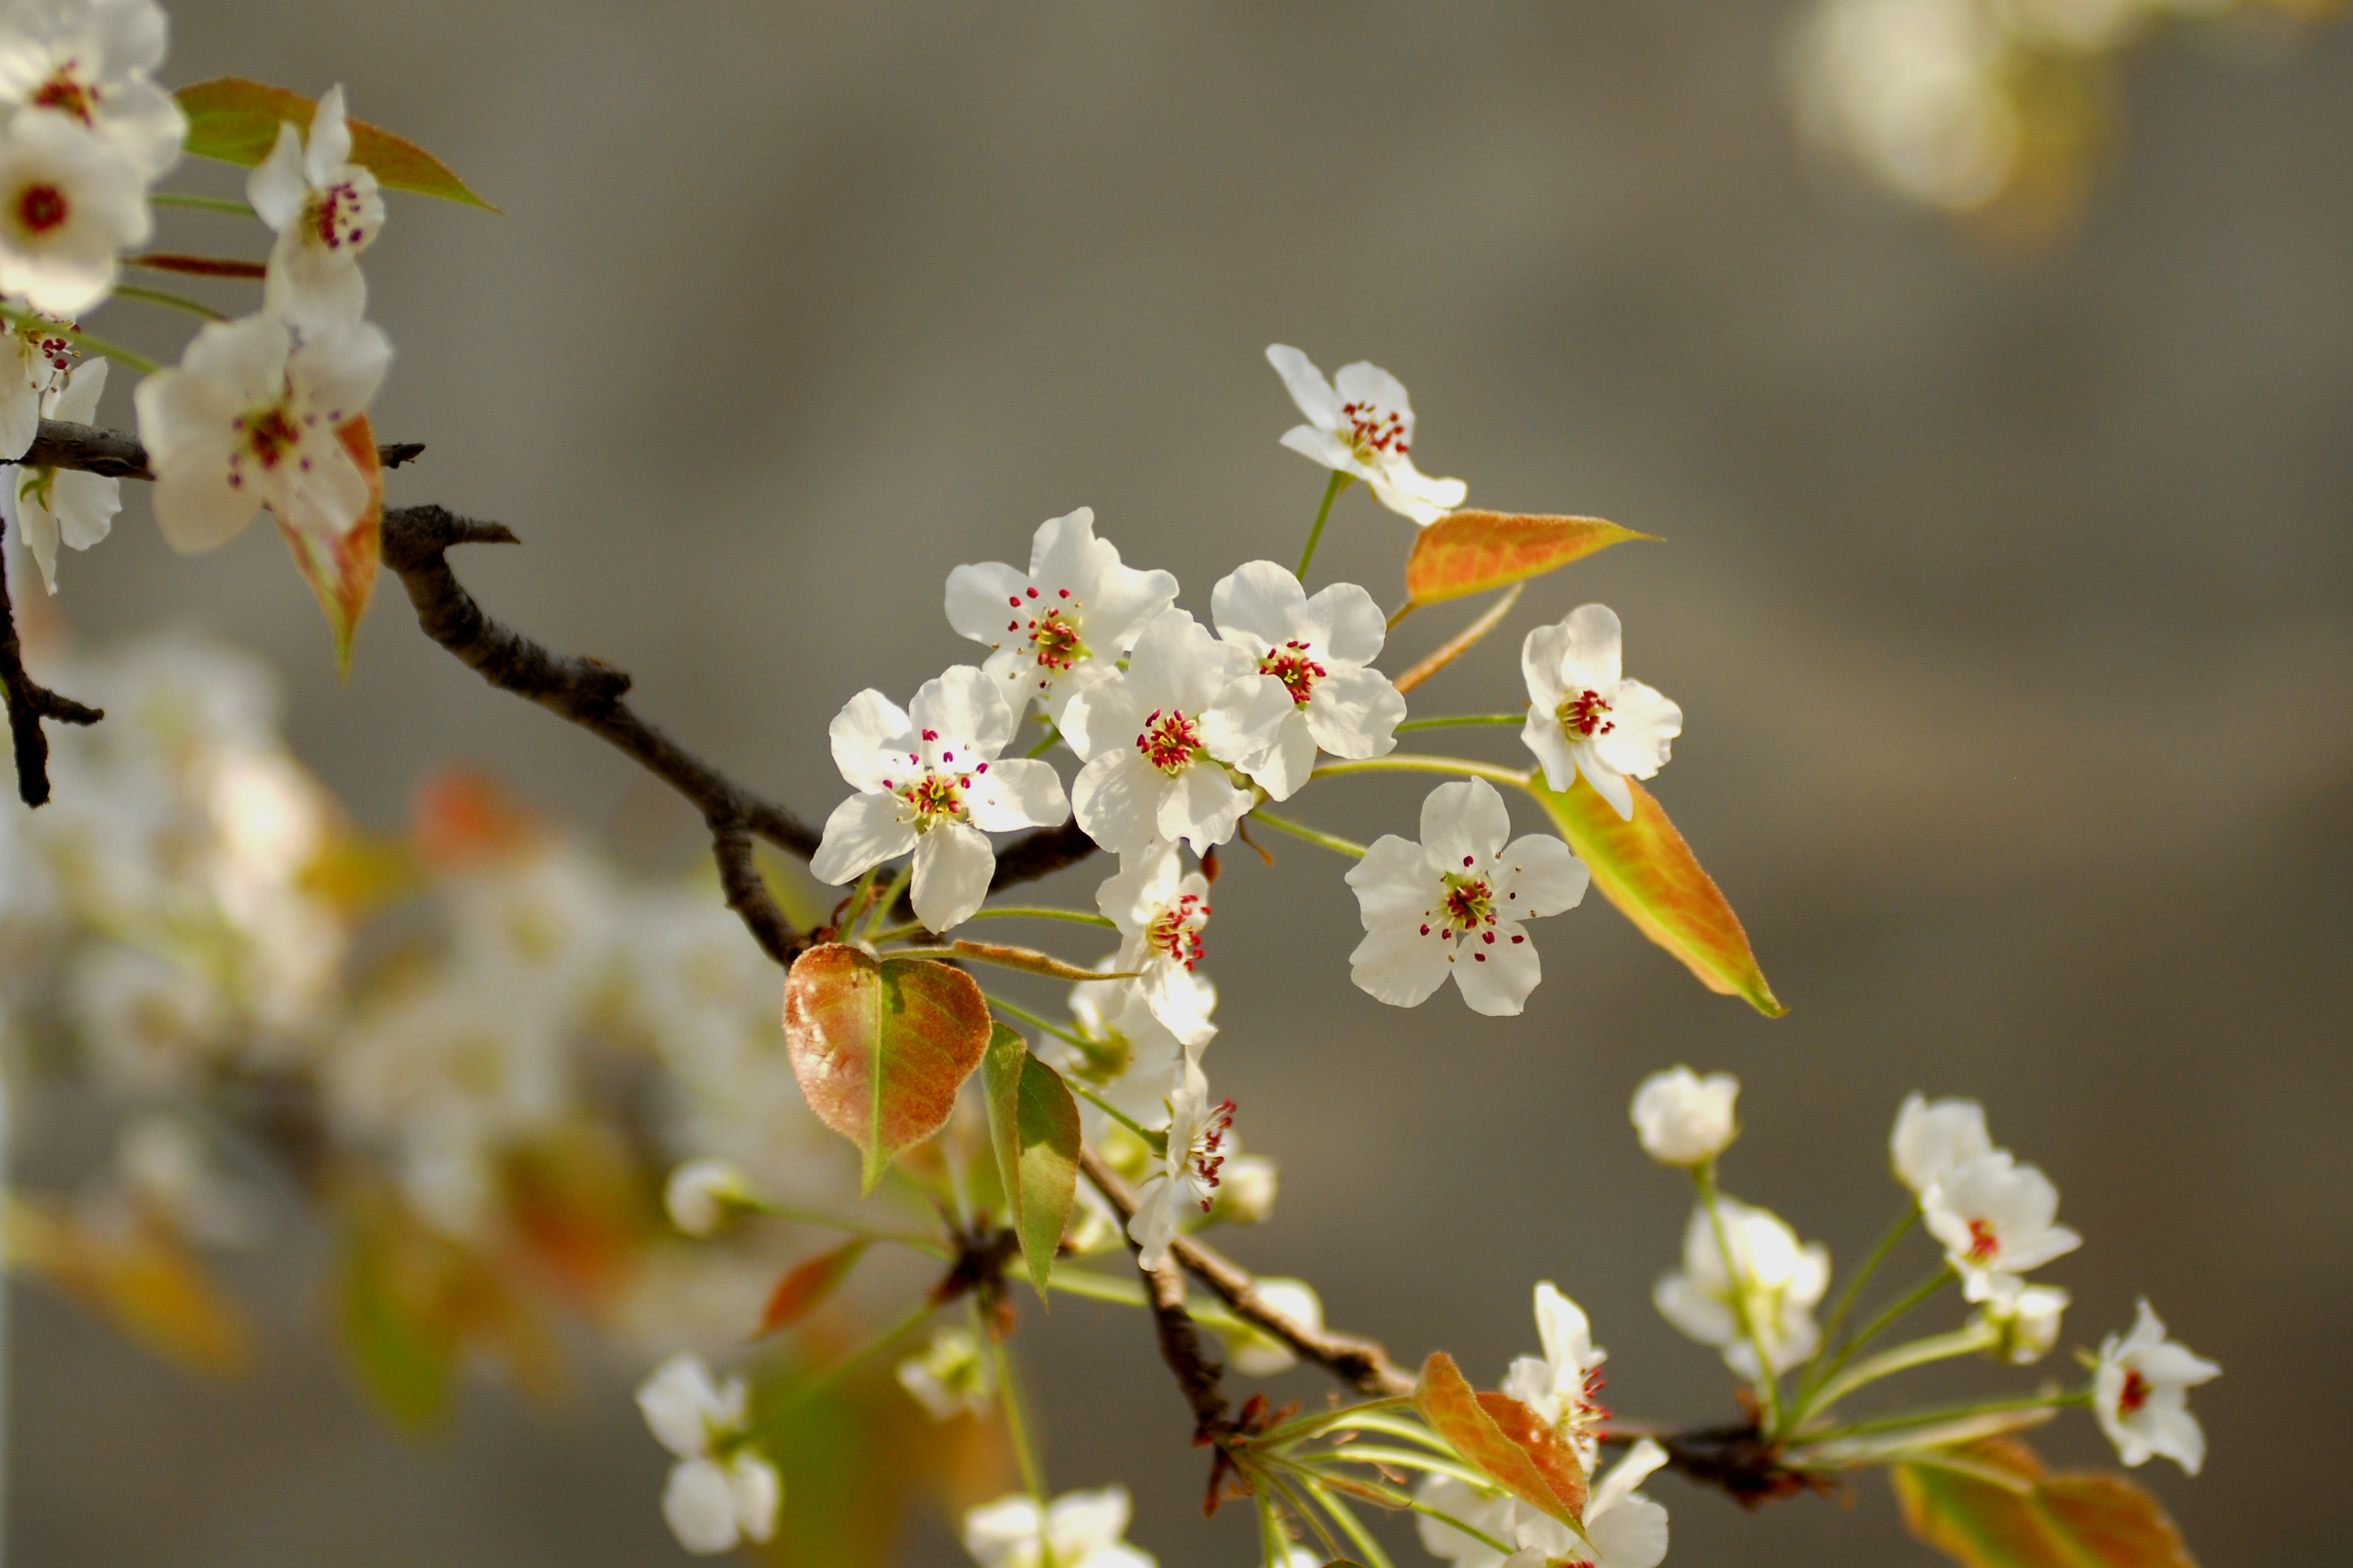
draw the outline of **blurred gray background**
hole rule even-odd
[[[2137,1291],[2228,1374],[2197,1397],[2214,1450],[2202,1479],[2143,1471],[2211,1564],[2353,1561],[2340,1479],[2348,1400],[2353,807],[2353,28],[2256,63],[2166,43],[2127,65],[2124,155],[2075,231],[2033,253],[1992,247],[1808,164],[1790,130],[1778,67],[1788,2],[1254,7],[178,3],[169,80],[239,72],[314,92],[342,79],[356,114],[424,140],[506,210],[502,218],[400,197],[371,262],[374,310],[400,351],[376,427],[432,448],[391,490],[509,521],[528,542],[459,567],[495,614],[635,671],[644,710],[756,784],[820,816],[838,796],[823,723],[859,685],[899,693],[970,650],[940,618],[941,580],[961,560],[1021,559],[1037,521],[1087,503],[1132,560],[1177,571],[1190,608],[1240,558],[1294,559],[1324,476],[1275,443],[1294,415],[1260,352],[1271,340],[1400,374],[1422,418],[1415,456],[1491,507],[1595,513],[1656,534],[1536,586],[1542,616],[1598,596],[1627,618],[1630,668],[1682,702],[1688,728],[1656,791],[1739,909],[1790,1017],[1771,1023],[1702,989],[1598,900],[1542,929],[1546,980],[1520,1020],[1476,1022],[1449,996],[1400,1013],[1347,984],[1356,916],[1336,860],[1292,843],[1273,872],[1230,856],[1210,951],[1227,1026],[1213,1063],[1249,1145],[1284,1160],[1277,1223],[1233,1240],[1246,1260],[1317,1280],[1333,1318],[1414,1357],[1442,1345],[1488,1380],[1534,1341],[1527,1291],[1549,1277],[1591,1309],[1620,1412],[1696,1423],[1728,1414],[1727,1378],[1647,1304],[1675,1248],[1686,1194],[1637,1152],[1624,1105],[1643,1073],[1678,1061],[1741,1074],[1746,1130],[1725,1179],[1855,1262],[1896,1208],[1883,1140],[1905,1090],[1982,1096],[1999,1138],[2051,1172],[2087,1246],[2049,1273],[2076,1293],[2072,1342],[2126,1324]],[[299,1292],[277,1292],[266,1373],[225,1389],[164,1369],[46,1294],[17,1292],[9,1540],[18,1563],[592,1564],[681,1562],[655,1510],[665,1460],[611,1379],[552,1415],[481,1388],[450,1439],[412,1449],[361,1409]],[[267,529],[196,562],[172,558],[133,493],[113,540],[63,563],[63,609],[92,641],[175,620],[231,632],[286,670],[297,748],[370,821],[396,824],[420,775],[458,756],[666,865],[693,855],[693,821],[600,745],[489,689],[420,637],[388,583],[338,690],[318,612]],[[1056,1485],[1131,1484],[1140,1542],[1174,1567],[1247,1559],[1247,1520],[1198,1521],[1202,1461],[1140,1317],[1076,1302],[1029,1319]],[[1665,1479],[1679,1563],[1928,1563],[1873,1478],[1846,1510],[1808,1498],[1750,1517]],[[1393,599],[1409,527],[1354,493],[1341,502],[1318,567]],[[1527,616],[1416,700],[1425,712],[1512,706]],[[1359,837],[1408,826],[1428,780],[1324,785],[1301,814]],[[179,327],[119,303],[96,329],[167,351]],[[1463,618],[1448,609],[1400,628],[1393,672]],[[227,220],[176,214],[165,242],[221,247]],[[2081,1419],[2049,1445],[2069,1460],[2106,1455]],[[953,1555],[926,1522],[915,1560]]]

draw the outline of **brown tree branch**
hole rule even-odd
[[[26,468],[56,468],[95,473],[104,477],[153,481],[153,476],[144,447],[130,433],[64,421],[43,419],[33,445],[17,462]],[[382,466],[392,469],[415,459],[426,450],[422,443],[386,443],[377,448]]]
[[[5,559],[0,561],[0,683],[4,685],[20,798],[26,807],[39,807],[51,797],[47,768],[49,747],[42,726],[45,720],[87,726],[101,721],[104,712],[56,693],[32,680],[24,668],[21,647],[7,588]],[[0,553],[5,553],[5,532],[0,531]]]

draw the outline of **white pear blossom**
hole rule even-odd
[[[1522,666],[1530,701],[1522,738],[1540,762],[1548,786],[1565,793],[1579,772],[1624,819],[1631,820],[1632,798],[1627,778],[1650,779],[1669,760],[1672,740],[1682,731],[1681,708],[1644,683],[1622,678],[1622,629],[1618,616],[1605,605],[1581,605],[1559,623],[1533,629],[1523,643]]]
[[[1737,1374],[1755,1382],[1760,1375],[1756,1351],[1742,1333],[1736,1303],[1743,1303],[1774,1375],[1810,1357],[1819,1343],[1819,1330],[1810,1314],[1830,1282],[1830,1259],[1820,1244],[1800,1244],[1795,1232],[1775,1214],[1726,1197],[1717,1198],[1725,1247],[1720,1247],[1707,1205],[1694,1205],[1683,1243],[1683,1268],[1662,1277],[1653,1290],[1654,1305],[1673,1326],[1692,1339],[1720,1349],[1726,1363]]]
[[[387,372],[392,352],[381,331],[357,321],[295,343],[285,321],[266,313],[201,328],[178,365],[150,375],[133,391],[141,434],[156,473],[154,513],[168,542],[182,553],[210,550],[237,535],[265,505],[288,527],[316,535],[339,538],[363,518],[370,504],[369,483],[343,445],[338,427],[364,410]]]
[[[2053,1223],[2059,1200],[2057,1189],[2036,1166],[2017,1164],[2009,1151],[1995,1150],[1935,1180],[1921,1197],[1924,1224],[1946,1247],[1947,1261],[1962,1279],[1965,1296],[1972,1301],[2006,1300],[2023,1288],[2022,1274],[2079,1247],[2083,1238],[2072,1229]]]
[[[1285,432],[1281,444],[1331,469],[1364,480],[1384,506],[1425,526],[1464,502],[1468,486],[1460,479],[1438,479],[1420,474],[1409,458],[1415,418],[1405,386],[1388,373],[1365,361],[1346,364],[1330,383],[1300,349],[1274,343],[1265,353],[1308,423]]]
[[[319,100],[307,137],[290,122],[281,122],[272,151],[249,174],[247,186],[248,203],[278,236],[268,265],[263,306],[308,333],[360,320],[366,307],[366,285],[357,259],[380,231],[386,215],[375,174],[350,162],[352,141],[340,83]]]
[[[1516,1016],[1541,978],[1540,963],[1521,922],[1576,907],[1588,889],[1589,873],[1557,837],[1537,834],[1509,841],[1510,817],[1499,793],[1482,779],[1441,784],[1428,796],[1421,810],[1419,843],[1389,834],[1378,838],[1345,879],[1357,894],[1366,937],[1351,954],[1352,978],[1366,993],[1391,1005],[1419,1006],[1451,974],[1469,1007],[1486,1016]]]
[[[1336,756],[1357,759],[1385,755],[1395,746],[1394,730],[1407,712],[1405,700],[1387,677],[1366,666],[1380,654],[1386,635],[1386,618],[1367,591],[1354,584],[1333,584],[1309,598],[1296,576],[1271,561],[1247,563],[1215,585],[1211,615],[1220,637],[1247,656],[1257,681],[1277,687],[1291,706],[1262,752],[1244,763],[1245,771],[1276,801],[1286,799],[1308,781],[1318,748]]]
[[[0,107],[53,111],[83,125],[150,182],[166,173],[177,163],[187,127],[176,100],[150,79],[165,56],[169,24],[155,0],[17,0],[0,15]]]
[[[925,1352],[902,1361],[896,1369],[896,1379],[903,1389],[922,1405],[934,1421],[946,1421],[959,1415],[986,1415],[995,1397],[995,1383],[991,1362],[977,1336],[961,1325],[943,1325],[935,1331]]]
[[[1132,984],[1155,1019],[1187,1050],[1197,1054],[1217,1032],[1208,1017],[1215,998],[1195,970],[1204,955],[1203,933],[1210,914],[1208,879],[1199,870],[1186,872],[1176,846],[1162,844],[1123,857],[1120,871],[1099,887],[1097,908],[1118,927],[1123,943],[1115,961],[1120,972],[1143,972]]]
[[[1073,692],[1127,654],[1145,625],[1173,605],[1179,584],[1170,573],[1126,568],[1113,544],[1093,536],[1093,510],[1083,508],[1040,524],[1035,535],[1028,574],[1000,562],[959,565],[947,579],[945,611],[955,631],[994,650],[981,668],[997,682],[1018,716],[1038,699],[1056,723]]]
[[[2187,1408],[2187,1390],[2219,1376],[2222,1368],[2168,1338],[2163,1324],[2145,1298],[2138,1302],[2136,1324],[2127,1336],[2108,1335],[2103,1342],[2094,1376],[2094,1413],[2127,1467],[2137,1467],[2157,1455],[2172,1459],[2192,1477],[2201,1469],[2206,1448],[2202,1427]]]
[[[1170,1116],[1160,1168],[1147,1177],[1127,1230],[1145,1268],[1156,1268],[1166,1259],[1171,1241],[1194,1209],[1206,1214],[1212,1206],[1236,1108],[1232,1100],[1211,1103],[1205,1074],[1189,1056],[1178,1062],[1167,1101]]]
[[[2026,1285],[2007,1300],[1989,1300],[1970,1320],[1971,1328],[1990,1327],[1998,1336],[1993,1352],[2013,1364],[2027,1365],[2042,1359],[2055,1346],[2062,1326],[2063,1314],[2071,1302],[2069,1292],[2054,1286]]]
[[[1297,1364],[1297,1355],[1282,1341],[1267,1331],[1246,1325],[1223,1331],[1230,1366],[1242,1374],[1260,1377],[1275,1376]],[[1309,1329],[1320,1331],[1324,1324],[1321,1298],[1305,1280],[1261,1276],[1255,1280],[1255,1291],[1262,1301]]]
[[[83,471],[47,467],[11,467],[0,483],[0,514],[12,523],[39,566],[47,593],[55,595],[58,552],[60,545],[86,551],[106,537],[121,507],[120,480]],[[49,393],[44,411],[47,416],[84,424],[94,423],[98,404],[107,379],[109,362],[100,357],[81,363],[61,387]]]
[[[1891,1158],[1899,1179],[1916,1194],[1923,1194],[1937,1180],[1993,1152],[1983,1106],[1974,1100],[1950,1099],[1931,1102],[1916,1091],[1904,1100],[1890,1139]]]
[[[1217,640],[1184,610],[1162,611],[1140,632],[1124,671],[1107,671],[1074,694],[1060,721],[1063,737],[1086,762],[1071,792],[1080,826],[1101,846],[1123,855],[1144,851],[1155,842],[1186,841],[1198,852],[1227,841],[1257,798],[1229,772],[1262,753],[1294,707],[1280,683],[1242,680],[1249,663],[1240,650]]]
[[[1583,1520],[1587,1539],[1582,1540],[1557,1521],[1511,1498],[1447,1476],[1431,1476],[1416,1489],[1422,1504],[1518,1548],[1509,1557],[1440,1519],[1419,1514],[1416,1526],[1425,1549],[1461,1568],[1542,1568],[1548,1563],[1563,1568],[1655,1568],[1665,1557],[1670,1539],[1667,1510],[1635,1489],[1668,1460],[1663,1447],[1647,1438],[1635,1443],[1623,1458],[1592,1486]]]
[[[733,1549],[741,1540],[764,1542],[773,1537],[783,1499],[782,1480],[773,1464],[745,1443],[750,1426],[748,1384],[740,1373],[717,1384],[701,1357],[683,1352],[664,1363],[636,1392],[640,1411],[656,1438],[676,1457],[661,1502],[664,1517],[681,1546],[692,1553],[712,1554]]]
[[[1156,1568],[1153,1556],[1123,1540],[1133,1510],[1125,1488],[1114,1486],[1097,1490],[1065,1493],[1040,1510],[1037,1499],[1017,1493],[969,1510],[963,1521],[962,1543],[981,1568]]]
[[[121,252],[145,241],[153,228],[140,168],[79,120],[47,108],[18,110],[0,144],[0,293],[25,297],[36,311],[53,316],[73,316],[103,300],[116,280]]]
[[[1523,1514],[1535,1514],[1507,1494],[1480,1487],[1453,1476],[1430,1474],[1416,1489],[1417,1500],[1432,1512],[1417,1512],[1415,1524],[1423,1547],[1433,1555],[1451,1562],[1458,1568],[1500,1568],[1508,1556],[1449,1521],[1453,1520],[1499,1542],[1514,1542]]]
[[[736,1210],[748,1205],[754,1197],[743,1170],[729,1160],[703,1157],[679,1164],[671,1173],[665,1185],[665,1208],[673,1225],[684,1235],[703,1238],[714,1234]]]
[[[885,860],[913,850],[913,903],[917,918],[934,931],[944,931],[968,919],[986,899],[996,865],[987,832],[1062,824],[1071,811],[1054,769],[1043,761],[998,758],[1014,731],[1015,717],[995,682],[975,667],[959,666],[925,683],[904,710],[871,688],[847,703],[828,727],[833,756],[842,775],[856,791],[829,816],[810,870],[824,883],[844,884]]]
[[[38,317],[22,299],[9,299],[5,304],[17,314],[5,320],[5,339],[0,339],[0,461],[13,461],[24,455],[37,437],[40,419],[53,414],[53,396],[65,383],[79,353],[70,341],[58,330],[70,328],[70,322]]]
[[[1154,1013],[1137,981],[1107,979],[1079,982],[1070,993],[1069,1011],[1087,1046],[1071,1049],[1069,1068],[1101,1087],[1105,1098],[1129,1114],[1140,1117],[1157,1113],[1178,1057],[1187,1049]],[[1194,997],[1205,1024],[1217,1001],[1214,984],[1198,972],[1190,976]],[[1115,952],[1098,962],[1100,971],[1126,972]],[[1082,1102],[1082,1118],[1099,1117],[1103,1113]]]
[[[1641,1085],[1631,1103],[1630,1117],[1645,1152],[1661,1164],[1680,1167],[1696,1166],[1718,1156],[1736,1136],[1735,1104],[1739,1087],[1736,1078],[1721,1072],[1702,1079],[1685,1066],[1651,1075]]]
[[[1548,1281],[1535,1286],[1535,1310],[1544,1356],[1515,1358],[1502,1385],[1503,1393],[1528,1405],[1568,1443],[1588,1474],[1598,1461],[1598,1427],[1610,1413],[1598,1403],[1603,1381],[1599,1371],[1608,1353],[1592,1343],[1589,1321],[1582,1309]]]

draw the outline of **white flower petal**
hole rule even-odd
[[[909,707],[910,718],[923,738],[923,754],[951,769],[994,759],[1011,738],[1017,720],[1000,689],[975,666],[955,666],[923,685]]]
[[[1375,482],[1375,472],[1357,460],[1350,447],[1335,435],[1310,425],[1301,425],[1287,430],[1280,439],[1280,444],[1326,468],[1371,483]]]
[[[1083,831],[1102,847],[1124,855],[1138,851],[1162,837],[1158,825],[1162,797],[1170,793],[1170,782],[1130,746],[1103,751],[1081,771],[1071,790],[1073,811]]]
[[[783,1483],[774,1465],[755,1454],[745,1453],[737,1455],[727,1468],[737,1520],[744,1536],[754,1542],[765,1542],[774,1537],[783,1500]]]
[[[1293,710],[1281,718],[1271,738],[1246,765],[1245,772],[1276,802],[1286,800],[1307,783],[1313,772],[1317,747],[1309,712]],[[1269,677],[1259,677],[1280,689],[1281,683]]]
[[[1333,658],[1360,666],[1369,664],[1378,657],[1386,642],[1387,618],[1368,591],[1356,584],[1337,583],[1327,585],[1308,601],[1308,614],[1324,626],[1324,647]]]
[[[1198,714],[1200,741],[1212,756],[1237,766],[1245,766],[1272,744],[1282,725],[1298,712],[1287,688],[1272,676],[1247,674],[1225,682],[1203,709],[1186,710]],[[1208,644],[1224,651],[1229,645]]]
[[[285,232],[298,218],[309,191],[301,168],[301,133],[291,122],[281,122],[270,153],[248,174],[246,186],[247,199],[271,230]]]
[[[920,836],[914,854],[911,900],[917,918],[933,932],[944,932],[968,920],[986,900],[996,864],[993,847],[984,833],[963,824],[940,822]]]
[[[1548,835],[1528,835],[1508,845],[1494,880],[1498,904],[1517,919],[1547,917],[1578,906],[1590,882],[1590,871],[1560,840]]]
[[[1535,945],[1517,921],[1502,920],[1462,942],[1451,970],[1465,1002],[1474,1012],[1492,1016],[1517,1016],[1542,976]]]
[[[1506,847],[1511,826],[1508,811],[1498,791],[1484,779],[1472,778],[1439,785],[1426,799],[1420,814],[1420,838],[1433,862],[1445,872],[1455,875],[1476,867],[1483,868]]]
[[[1633,814],[1631,790],[1624,774],[1597,758],[1589,745],[1576,745],[1569,748],[1579,771],[1624,821],[1630,821]]]
[[[1246,563],[1219,581],[1212,590],[1211,616],[1222,639],[1244,649],[1253,659],[1301,635],[1307,599],[1302,585],[1293,573],[1271,562],[1261,560]]]
[[[858,878],[869,868],[915,848],[918,834],[908,819],[903,803],[889,793],[876,791],[855,794],[839,804],[827,819],[818,853],[810,859],[810,872],[823,884],[839,886]]]
[[[1563,622],[1568,634],[1564,668],[1567,684],[1606,689],[1618,683],[1622,678],[1622,628],[1619,617],[1609,606],[1596,603],[1579,606]]]
[[[973,776],[973,787],[965,795],[966,815],[976,826],[989,831],[1010,831],[1031,826],[1059,826],[1070,818],[1070,807],[1060,779],[1051,765],[1042,760],[1009,758],[985,764],[987,773]]]
[[[1419,843],[1394,835],[1384,835],[1373,843],[1363,858],[1344,878],[1358,896],[1363,926],[1368,931],[1394,925],[1419,925],[1440,894],[1440,873]]]
[[[854,695],[828,726],[832,757],[844,780],[861,792],[885,788],[885,780],[904,780],[903,769],[915,767],[919,740],[912,718],[880,691],[870,688]]]
[[[994,648],[1006,647],[1022,641],[1020,602],[1029,580],[1016,569],[1000,562],[959,565],[950,573],[945,585],[944,608],[948,623],[959,635]]]
[[[1302,351],[1289,345],[1270,344],[1265,352],[1267,361],[1278,372],[1299,410],[1314,426],[1325,430],[1335,429],[1339,423],[1341,398],[1328,381]]]
[[[1651,778],[1670,758],[1672,740],[1682,732],[1683,716],[1680,707],[1641,681],[1623,680],[1609,693],[1610,725],[1588,742],[1598,757],[1613,770],[1638,778]]]
[[[1336,756],[1357,759],[1384,755],[1395,748],[1395,727],[1407,717],[1407,701],[1388,679],[1374,669],[1338,669],[1316,682],[1304,713],[1317,745]]]
[[[1444,984],[1451,966],[1447,959],[1453,943],[1440,931],[1422,935],[1416,925],[1386,923],[1372,929],[1350,955],[1352,981],[1377,1000],[1397,1006],[1418,1006]]]
[[[696,1458],[683,1459],[672,1468],[662,1499],[662,1514],[681,1547],[694,1554],[708,1555],[727,1552],[737,1544],[741,1532],[735,1490],[727,1471],[711,1458]]]
[[[1197,853],[1232,838],[1237,822],[1255,805],[1253,794],[1235,786],[1221,769],[1212,764],[1198,763],[1184,770],[1160,798],[1155,820],[1158,836],[1171,843],[1183,838]]]

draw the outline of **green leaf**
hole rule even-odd
[[[2014,1439],[1995,1439],[1957,1453],[1956,1465],[1914,1464],[1896,1466],[1890,1471],[1906,1525],[1916,1537],[1968,1568],[2197,1568],[2180,1535],[2156,1500],[2122,1476],[2094,1472],[2047,1474],[2034,1451]]]
[[[982,1067],[991,1139],[1012,1223],[1041,1300],[1074,1202],[1082,1131],[1075,1100],[1059,1074],[1029,1054],[1024,1037],[1000,1022],[996,1024]]]
[[[1556,1431],[1523,1403],[1501,1394],[1475,1392],[1449,1354],[1437,1351],[1427,1358],[1412,1398],[1418,1410],[1466,1461],[1517,1498],[1584,1534],[1581,1521],[1588,1500],[1587,1479],[1577,1455]]]
[[[803,1262],[783,1276],[770,1297],[754,1338],[758,1338],[793,1325],[815,1311],[838,1288],[867,1249],[868,1240],[855,1239]]]
[[[784,1022],[789,1057],[804,1097],[821,1121],[860,1149],[863,1189],[871,1192],[893,1157],[932,1137],[946,1122],[960,1087],[978,1066],[990,1040],[992,1020],[979,986],[968,974],[937,963],[900,958],[881,959],[845,943],[811,948],[796,962],[786,984]]]
[[[1601,520],[1579,517],[1513,514],[1465,510],[1440,519],[1419,533],[1406,566],[1406,586],[1412,604],[1433,604],[1540,575],[1620,542],[1653,538]]]
[[[1606,897],[1652,941],[1680,958],[1708,988],[1722,994],[1738,994],[1768,1017],[1785,1015],[1758,965],[1738,917],[1657,803],[1638,783],[1628,781],[1634,808],[1631,821],[1622,819],[1580,773],[1568,792],[1552,792],[1538,774],[1530,786]]]
[[[175,96],[189,122],[185,145],[188,153],[247,167],[258,165],[274,147],[281,122],[292,122],[307,133],[316,107],[313,100],[290,90],[236,77],[206,81],[180,89]],[[352,161],[372,171],[382,187],[440,198],[495,212],[499,210],[479,197],[446,165],[417,144],[356,119],[348,121],[353,139]]]

